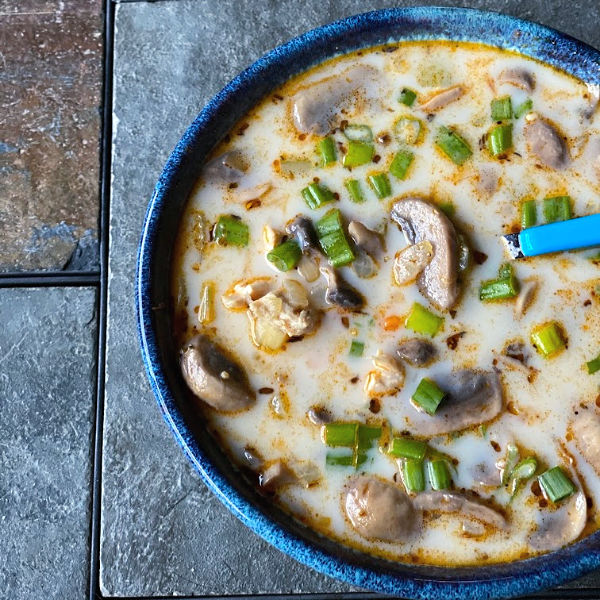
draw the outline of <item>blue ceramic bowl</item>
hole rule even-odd
[[[572,579],[600,566],[600,535],[596,534],[554,553],[522,561],[483,567],[445,568],[400,564],[372,557],[342,546],[311,531],[288,516],[259,494],[212,442],[201,422],[191,411],[177,364],[178,351],[173,344],[168,306],[170,302],[169,283],[171,251],[184,205],[198,174],[199,165],[239,118],[267,94],[292,76],[334,55],[373,45],[400,40],[444,39],[474,41],[516,51],[543,61],[590,82],[600,84],[600,52],[552,29],[504,15],[461,9],[427,7],[383,10],[351,17],[311,31],[271,51],[239,75],[209,102],[185,133],[168,160],[157,184],[146,215],[139,251],[137,273],[137,304],[141,347],[150,382],[165,419],[183,450],[206,483],[223,503],[246,525],[276,547],[296,559],[324,573],[361,587],[410,598],[437,599],[482,599],[521,595]]]

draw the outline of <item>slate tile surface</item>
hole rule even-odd
[[[0,597],[21,600],[36,598],[59,598],[63,600],[83,600],[88,586],[91,467],[91,437],[94,408],[94,368],[96,336],[95,305],[95,290],[70,288],[0,289],[0,484]]]
[[[297,2],[293,0],[254,2],[250,0],[179,0],[154,3],[123,2],[117,6],[114,90],[114,133],[107,374],[104,443],[100,582],[103,594],[118,596],[189,594],[201,595],[347,591],[352,588],[319,575],[277,552],[247,530],[212,497],[184,458],[162,420],[145,378],[137,343],[133,297],[135,254],[146,205],[163,164],[179,137],[211,95],[217,92],[228,80],[270,48],[306,30],[347,15],[396,3],[353,0]],[[483,0],[469,4],[476,7],[499,10],[556,26],[599,47],[600,35],[597,26],[600,8],[595,1],[522,4],[519,0]],[[591,576],[575,585],[592,585],[599,580]]]
[[[88,270],[96,268],[98,263],[97,234],[99,207],[99,151],[103,37],[102,0],[0,0],[0,240],[0,271],[80,269]]]

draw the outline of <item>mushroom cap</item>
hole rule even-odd
[[[437,351],[435,347],[430,341],[420,338],[411,338],[400,343],[396,351],[396,352],[401,359],[405,360],[415,367],[422,367],[426,366],[436,357]]]
[[[180,365],[183,377],[191,391],[200,399],[215,409],[222,412],[233,412],[248,409],[255,400],[255,395],[249,385],[246,374],[240,366],[225,354],[224,350],[211,340],[208,336],[200,334],[190,339],[181,350]]]
[[[600,475],[600,415],[594,410],[581,410],[573,418],[570,424],[569,428],[579,451],[587,462],[592,466],[596,473]]]
[[[532,92],[535,86],[535,77],[531,72],[523,68],[517,67],[511,67],[503,70],[498,77],[498,82],[501,84],[509,84],[513,86],[518,87],[528,92]]]
[[[548,122],[541,118],[537,118],[525,125],[524,134],[529,150],[545,165],[555,169],[562,169],[568,164],[569,157],[566,145],[563,139],[554,127]]]

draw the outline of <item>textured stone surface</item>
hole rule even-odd
[[[95,290],[91,289],[0,289],[0,505],[0,597],[17,600],[41,597],[80,600],[85,597],[88,583],[91,468],[91,448],[93,413],[95,334]]]
[[[145,377],[137,345],[133,306],[135,253],[146,204],[163,163],[179,137],[209,97],[219,90],[230,78],[270,48],[305,30],[353,13],[398,3],[350,1],[239,1],[178,0],[174,2],[118,4],[116,19],[113,182],[111,213],[109,324],[103,475],[101,554],[101,589],[107,595],[238,594],[348,591],[349,587],[319,575],[277,552],[247,530],[213,498],[187,463],[161,419]],[[473,2],[472,6],[503,11],[553,25],[600,47],[600,35],[596,25],[600,10],[595,1],[543,4],[488,0]],[[580,585],[592,585],[596,580],[591,576]],[[591,18],[579,18],[585,11]]]
[[[102,0],[0,0],[0,239],[0,271],[71,269],[92,269],[97,267],[97,242],[99,183],[100,98],[102,82]]]

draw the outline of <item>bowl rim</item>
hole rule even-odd
[[[160,233],[160,219],[168,207],[168,196],[176,185],[182,164],[198,138],[208,133],[212,122],[224,108],[258,78],[304,51],[316,46],[321,55],[314,64],[336,55],[336,43],[344,36],[360,34],[378,27],[390,29],[389,42],[419,39],[469,41],[505,48],[550,64],[590,83],[600,84],[600,52],[590,46],[554,29],[500,13],[461,8],[427,6],[377,10],[348,17],[309,31],[269,51],[232,80],[210,100],[185,132],[168,159],[157,183],[147,209],[138,250],[135,290],[139,340],[148,378],[164,418],[185,454],[207,485],[222,503],[248,527],[278,549],[315,570],[356,586],[411,598],[473,598],[511,597],[535,591],[570,580],[600,566],[600,532],[552,553],[524,560],[469,568],[477,570],[477,577],[461,576],[462,568],[447,567],[448,579],[419,573],[410,578],[349,563],[282,528],[233,488],[202,450],[185,422],[169,386],[154,325],[152,294],[156,240]],[[416,24],[429,30],[414,35]],[[373,46],[358,42],[356,48]]]

